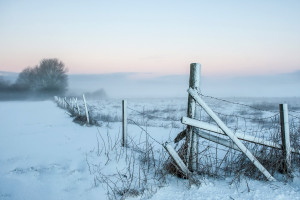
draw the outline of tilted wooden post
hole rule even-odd
[[[123,147],[127,146],[127,102],[126,100],[122,100],[122,145]]]
[[[283,164],[283,172],[286,173],[290,173],[291,171],[291,156],[290,137],[289,131],[288,112],[288,108],[287,104],[279,104],[280,114],[281,135],[282,141],[282,148],[284,161]]]
[[[83,101],[84,101],[86,116],[88,125],[90,123],[89,119],[89,115],[87,106],[85,96],[83,93]]]
[[[176,152],[172,146],[168,144],[164,144],[163,146],[167,151],[169,154],[173,159],[177,165],[186,176],[188,177],[191,173],[187,167]]]
[[[265,176],[269,181],[274,181],[276,180],[253,155],[237,137],[223,122],[211,109],[201,98],[198,94],[197,90],[195,90],[189,87],[188,92],[195,100],[204,110],[216,123],[219,127],[235,144],[250,160]]]
[[[187,153],[186,158],[187,166],[191,171],[195,171],[197,167],[198,154],[197,153],[197,134],[193,133],[193,127],[191,126],[187,126],[186,132],[187,130],[186,139]],[[200,84],[200,71],[201,65],[198,63],[191,63],[190,66],[190,70],[189,87],[195,89],[195,90],[199,90]],[[196,112],[196,103],[194,99],[189,95],[188,97],[188,101],[187,116],[190,118],[195,118]]]

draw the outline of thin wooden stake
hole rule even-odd
[[[283,165],[283,172],[286,173],[290,173],[291,171],[291,156],[290,137],[289,131],[288,112],[288,108],[287,104],[279,104],[280,112],[280,120],[281,130],[282,146],[284,162]]]
[[[83,101],[84,101],[86,116],[88,125],[90,123],[89,119],[89,115],[87,106],[85,96],[83,93]]]
[[[126,100],[122,100],[122,145],[123,147],[127,146],[127,102]]]

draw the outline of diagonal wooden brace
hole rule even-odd
[[[236,145],[250,160],[264,175],[269,181],[276,181],[276,180],[264,167],[253,155],[244,145],[234,134],[221,120],[209,107],[201,98],[198,94],[197,91],[189,87],[188,92],[195,100],[206,112],[206,113],[212,117],[217,124],[223,131]]]
[[[187,167],[176,152],[172,146],[168,144],[164,144],[163,146],[169,154],[173,159],[182,172],[183,172],[188,178],[191,173]]]

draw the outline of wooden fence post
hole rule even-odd
[[[197,136],[193,131],[193,127],[191,126],[187,126],[186,142],[187,150],[186,160],[187,166],[191,171],[195,171],[197,167],[198,156],[197,151]],[[189,88],[194,88],[192,89],[198,90],[200,86],[200,71],[201,65],[198,63],[191,63],[190,66]],[[195,118],[196,112],[196,103],[194,99],[189,95],[188,98],[188,103],[187,116],[190,118]]]
[[[201,98],[198,94],[197,90],[190,88],[189,87],[188,92],[195,100],[204,110],[216,123],[219,127],[235,144],[250,160],[265,176],[269,181],[274,181],[276,180],[262,165],[253,155],[237,137],[223,122],[211,109]]]
[[[282,141],[282,148],[284,161],[283,164],[283,172],[286,173],[290,173],[291,171],[291,156],[290,137],[289,131],[288,112],[288,108],[287,104],[279,104],[280,114],[281,135]]]
[[[89,115],[87,106],[85,96],[83,93],[83,101],[84,101],[86,116],[88,125],[90,123],[89,120]]]
[[[126,100],[122,100],[122,147],[126,147],[127,145],[127,102]]]

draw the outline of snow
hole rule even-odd
[[[84,155],[95,145],[95,127],[82,127],[74,124],[69,116],[68,116],[51,101],[45,101],[43,102],[0,102],[0,109],[1,114],[0,143],[0,199],[89,199],[93,199],[100,195],[105,195],[104,191],[94,193],[91,186],[92,177],[88,173]]]
[[[277,199],[300,199],[299,192],[299,185],[298,190],[291,186],[289,186],[279,183],[269,183],[251,180],[250,182],[248,179],[248,185],[251,192],[248,192],[247,182],[243,181],[238,188],[233,185],[229,185],[231,179],[226,179],[224,180],[204,180],[202,185],[200,187],[192,186],[189,190],[184,184],[178,184],[175,180],[167,187],[163,188],[154,195],[152,199],[170,199],[174,200],[187,199],[205,199],[209,200],[218,199],[255,199],[259,200],[272,199],[272,200]]]
[[[109,163],[104,153],[97,155],[98,142],[100,144],[100,148],[105,151],[98,135],[102,136],[104,141],[113,140],[121,135],[121,122],[103,123],[101,128],[81,126],[73,122],[71,117],[62,109],[57,107],[53,101],[39,101],[29,102],[14,101],[16,102],[0,102],[0,199],[16,200],[23,199],[33,200],[38,199],[107,199],[108,190],[105,184],[95,184],[95,173],[90,173],[90,165],[98,163],[101,173],[108,176],[126,169],[126,161],[123,157],[118,161],[114,159],[121,147],[117,146],[114,151],[109,152],[111,157]],[[188,181],[168,175],[166,181],[162,186],[153,188],[153,194],[148,196],[152,199],[277,199],[300,199],[300,179],[297,175],[292,182],[285,183],[281,182],[273,183],[248,179],[242,180],[239,185],[230,184],[233,177],[222,179],[204,178],[199,186],[189,186]],[[158,142],[162,143],[175,137],[182,128],[151,126],[146,129]],[[128,128],[128,132],[135,142],[142,142],[146,140],[140,128],[131,124]],[[109,109],[102,104],[102,111],[118,115],[121,109],[117,105],[122,102],[115,100]],[[167,102],[159,101],[150,102],[144,101],[140,104],[151,105],[156,108]],[[135,104],[128,103],[131,107],[138,108]],[[137,197],[128,197],[132,199],[140,199],[141,195]],[[161,148],[156,142],[156,149]],[[180,100],[171,102],[177,104]],[[179,107],[183,106],[182,102]],[[174,114],[178,114],[175,110]]]

